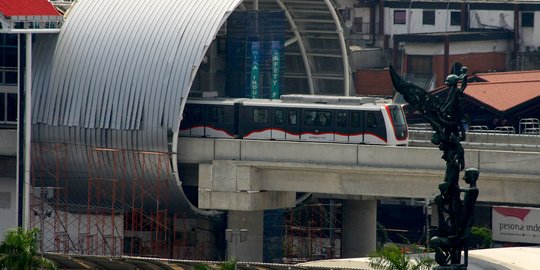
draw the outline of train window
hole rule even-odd
[[[346,127],[347,125],[347,113],[345,112],[338,112],[337,115],[337,126],[340,127]]]
[[[268,123],[268,118],[269,120],[268,113],[268,109],[253,109],[253,119],[254,123]]]
[[[296,125],[297,123],[297,111],[289,111],[288,114],[288,124],[291,125]]]
[[[374,113],[367,113],[367,127],[370,128],[376,128],[377,126],[377,121]]]
[[[309,110],[305,112],[304,124],[308,126],[330,126],[331,124],[331,113],[329,112],[317,111],[309,111]]]
[[[395,126],[405,126],[405,119],[402,110],[397,106],[394,106],[390,107],[391,116]]]
[[[360,127],[361,123],[361,121],[360,112],[352,112],[351,115],[351,127]]]
[[[280,124],[280,125],[284,123],[284,111],[281,109],[275,109],[274,114],[275,112],[275,124]]]
[[[220,122],[224,121],[224,108],[222,107],[211,107],[210,110],[209,121],[212,122]]]
[[[202,111],[200,106],[193,106],[189,108],[186,113],[187,115],[187,119],[189,119],[192,121],[197,122],[201,122],[202,120]]]
[[[315,115],[316,117],[316,112],[312,111],[306,111],[304,119],[304,124],[310,126],[314,125]]]

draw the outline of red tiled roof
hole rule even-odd
[[[489,82],[510,82],[525,81],[529,81],[540,80],[540,70],[533,70],[531,71],[522,71],[506,72],[484,73],[476,74],[475,78],[476,77],[482,80]]]
[[[506,111],[517,106],[540,96],[540,77],[535,81],[520,81],[498,82],[469,83],[464,93],[472,98],[493,108],[501,112]]]
[[[57,10],[46,0],[0,0],[0,13],[4,16],[8,17],[15,16],[60,16]]]

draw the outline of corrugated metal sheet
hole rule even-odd
[[[104,1],[100,0],[80,0],[74,6],[59,35],[44,35],[39,37],[34,48],[33,109],[33,143],[35,149],[45,149],[42,153],[34,151],[34,155],[43,160],[41,170],[51,170],[61,162],[66,162],[66,178],[119,178],[139,181],[149,188],[154,188],[158,178],[166,179],[169,192],[166,196],[176,205],[183,193],[171,167],[171,149],[169,144],[178,131],[181,111],[197,69],[208,47],[228,15],[242,1],[238,0],[211,0],[201,1],[185,0],[163,1],[129,0]],[[77,181],[78,184],[70,185],[70,201],[75,204],[87,204],[85,181]],[[51,149],[51,145],[62,148],[61,155]],[[121,150],[114,154],[101,148]],[[104,168],[101,164],[109,164],[111,168]]]

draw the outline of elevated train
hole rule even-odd
[[[403,110],[401,105],[391,103],[384,100],[371,97],[348,97],[293,95],[283,95],[280,100],[214,98],[210,99],[188,99],[180,129],[180,136],[187,136],[221,138],[237,138],[246,139],[304,141],[388,145],[406,145],[408,141],[408,132]]]

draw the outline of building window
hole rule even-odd
[[[521,26],[524,27],[534,27],[534,13],[530,12],[523,12],[521,16]]]
[[[404,10],[394,10],[394,24],[406,24],[406,11]]]
[[[431,10],[427,10],[429,11],[423,11],[423,17],[422,19],[423,25],[435,25],[435,11]]]
[[[18,102],[17,97],[17,93],[10,93],[0,92],[0,124],[15,124],[17,120],[17,106]]]
[[[461,25],[461,12],[459,11],[452,11],[450,17],[450,25],[454,26],[459,25]]]
[[[354,17],[354,23],[353,28],[354,32],[361,33],[369,33],[369,24],[365,23],[364,25],[363,21],[363,17]]]
[[[411,55],[409,56],[408,57],[408,73],[427,74],[431,74],[432,72],[432,57],[430,56],[415,55]]]

